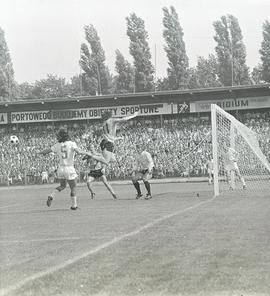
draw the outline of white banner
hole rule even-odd
[[[7,124],[8,122],[8,120],[7,113],[0,113],[0,124]]]
[[[266,108],[270,108],[270,98],[269,96],[266,96],[262,97],[257,97],[241,98],[233,99],[215,100],[199,101],[191,102],[190,105],[190,112],[210,112],[211,110],[211,104],[215,104],[225,110],[240,110],[251,109]]]
[[[11,113],[11,123],[18,123],[41,122],[72,120],[97,119],[100,118],[102,113],[107,110],[111,110],[114,117],[120,117],[127,116],[133,114],[138,111],[140,114],[140,116],[144,116],[164,114],[172,114],[173,110],[171,104],[163,103],[156,103],[158,104],[138,105],[116,106],[111,107],[97,108],[73,109],[36,111],[14,112]]]

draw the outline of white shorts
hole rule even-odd
[[[78,176],[75,170],[74,166],[60,166],[57,170],[57,175],[58,179],[60,179],[73,180],[77,178]]]
[[[213,175],[214,174],[214,170],[210,169],[208,169],[208,174],[211,175],[209,174]]]
[[[225,170],[228,171],[239,171],[239,169],[237,163],[238,162],[235,162],[225,165]]]
[[[149,169],[143,169],[145,170],[141,170],[136,172],[134,178],[133,176],[133,181],[136,182],[140,180],[147,181],[151,179],[152,177],[152,173],[147,170]]]

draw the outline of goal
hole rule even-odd
[[[260,146],[258,138],[258,134],[253,131],[239,121],[233,116],[215,104],[211,104],[212,147],[214,178],[214,193],[216,196],[223,192],[236,191],[240,194],[246,194],[249,192],[269,192],[270,186],[270,165]]]

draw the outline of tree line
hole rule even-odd
[[[115,52],[115,76],[111,73],[106,63],[105,53],[98,32],[92,24],[84,26],[85,41],[80,45],[80,55],[79,64],[81,68],[81,73],[73,76],[69,81],[62,77],[50,74],[45,78],[32,83],[25,82],[20,84],[15,81],[12,61],[4,35],[4,31],[0,28],[0,100],[4,101],[24,99],[38,99],[73,96],[79,96],[141,92],[202,88],[266,83],[270,83],[270,23],[267,19],[262,25],[262,38],[260,50],[260,63],[252,69],[246,65],[246,49],[238,20],[235,16],[228,14],[213,22],[214,31],[215,33],[213,37],[216,44],[214,53],[210,53],[208,57],[198,56],[196,67],[190,67],[184,39],[184,31],[180,23],[179,17],[174,7],[163,7],[163,17],[162,21],[163,27],[164,49],[168,61],[166,77],[156,78],[155,68],[151,61],[152,57],[148,41],[149,37],[143,19],[133,13],[126,17],[126,33],[129,40],[129,52],[134,62],[129,62],[118,48]]]

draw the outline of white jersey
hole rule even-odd
[[[48,177],[48,173],[45,171],[44,170],[41,174],[41,178],[43,179],[47,179]]]
[[[146,151],[144,151],[138,156],[137,161],[137,166],[142,170],[149,169],[147,170],[152,170],[154,166],[154,163],[150,153]]]
[[[228,171],[239,171],[238,164],[237,165],[238,154],[233,148],[229,148],[225,156],[225,170]]]
[[[225,159],[225,164],[230,165],[231,165],[235,162],[237,161],[238,155],[236,151],[233,148],[229,148],[226,154]]]
[[[74,166],[74,162],[75,150],[76,149],[78,148],[76,143],[71,141],[65,141],[67,142],[57,143],[51,147],[52,152],[54,152],[59,157],[60,163],[59,165],[62,166]]]
[[[212,160],[208,160],[207,165],[208,170],[211,170],[212,172],[214,164],[213,162],[213,158]]]

